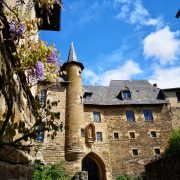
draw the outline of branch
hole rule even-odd
[[[16,18],[17,17],[19,23],[20,21],[20,20],[17,13],[14,12],[4,1],[5,0],[2,0],[2,2],[9,10],[10,11],[14,14],[15,14]]]

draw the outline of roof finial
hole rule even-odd
[[[67,62],[71,62],[74,61],[78,62],[77,59],[76,53],[74,48],[73,41],[70,46],[70,48]]]

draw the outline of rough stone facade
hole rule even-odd
[[[169,102],[170,110],[173,116],[172,123],[174,129],[180,127],[180,101],[177,96],[177,92],[178,93],[180,94],[180,88],[173,88],[169,89],[163,89],[165,95],[168,102]]]
[[[45,163],[52,163],[64,160],[66,168],[74,174],[84,170],[89,172],[89,179],[92,179],[91,174],[96,174],[96,180],[109,180],[116,179],[117,176],[123,174],[138,175],[144,171],[144,165],[148,163],[153,157],[157,156],[164,151],[167,144],[168,137],[170,136],[172,129],[172,115],[165,100],[158,101],[152,98],[148,104],[148,100],[144,105],[142,102],[134,104],[129,103],[127,104],[106,105],[95,104],[82,103],[82,88],[80,72],[81,70],[81,64],[77,62],[68,61],[65,67],[69,62],[69,70],[65,73],[73,76],[66,79],[66,81],[61,82],[61,85],[53,89],[47,86],[39,86],[40,90],[46,88],[48,93],[47,99],[60,101],[56,109],[60,112],[61,117],[58,123],[63,123],[64,127],[62,131],[57,132],[57,136],[52,140],[48,138],[48,133],[45,133],[45,136],[42,149],[40,150],[41,158]],[[151,110],[153,117],[153,121],[145,121],[144,116],[144,110]],[[131,122],[127,120],[126,111],[133,110],[135,117],[135,121]],[[70,158],[66,156],[69,145],[72,147],[79,147],[72,149],[74,152]],[[145,93],[145,100],[153,96]],[[88,163],[93,164],[93,170],[88,168]],[[158,89],[152,89],[152,95],[155,90],[157,94]],[[99,120],[95,119],[95,114],[99,116]],[[97,172],[90,172],[97,168]],[[144,84],[137,88],[141,89]]]
[[[177,152],[172,154],[161,158],[155,161],[150,162],[150,163],[145,166],[146,176],[146,178],[147,180],[162,179],[162,180],[167,179],[175,180],[180,179],[180,152]]]
[[[19,179],[24,180],[31,180],[32,178],[34,168],[33,163],[34,161],[32,157],[22,151],[18,150],[15,148],[8,146],[4,146],[6,147],[1,148],[0,153],[1,158],[0,165],[0,179],[3,180],[15,180]]]
[[[14,180],[14,179],[31,180],[32,178],[33,170],[34,158],[27,153],[25,153],[17,148],[11,147],[11,142],[21,137],[17,129],[14,128],[14,133],[11,128],[7,128],[9,123],[9,127],[14,124],[19,124],[19,122],[23,122],[25,125],[25,127],[32,127],[34,120],[31,110],[29,108],[26,94],[19,76],[16,70],[14,70],[14,66],[13,62],[11,58],[12,56],[9,50],[10,48],[8,42],[12,45],[10,41],[7,41],[7,32],[8,32],[6,20],[3,16],[0,21],[0,90],[1,88],[0,95],[0,121],[1,125],[0,128],[1,130],[4,119],[6,119],[2,116],[6,113],[5,117],[9,116],[7,115],[10,111],[12,113],[7,125],[3,134],[3,142],[0,148],[0,179],[3,180],[9,180],[7,179]],[[4,0],[5,3],[12,7],[16,4],[16,1]],[[28,17],[30,19],[35,17],[35,12],[33,8]],[[33,86],[32,91],[32,95],[37,91]],[[0,11],[2,11],[2,2],[0,2]],[[25,3],[22,7],[22,14],[25,8]],[[3,7],[6,12],[6,7]],[[26,142],[21,142],[24,143],[26,146]],[[37,36],[33,38],[37,39]],[[3,145],[7,143],[8,145]],[[24,2],[28,2],[27,0]]]
[[[152,159],[155,155],[155,148],[160,149],[161,154],[167,145],[167,140],[172,130],[172,126],[171,117],[168,107],[165,105],[159,105],[113,106],[108,106],[106,107],[102,106],[84,105],[84,117],[85,121],[83,128],[87,127],[89,124],[93,124],[95,127],[95,132],[102,132],[102,141],[95,141],[89,144],[85,143],[84,139],[84,146],[81,150],[84,152],[84,156],[78,160],[74,161],[66,161],[65,156],[65,127],[62,132],[60,131],[58,132],[56,137],[52,140],[47,138],[48,137],[48,133],[45,134],[45,138],[43,143],[42,154],[44,163],[49,163],[61,161],[65,161],[66,165],[69,170],[74,172],[82,170],[82,161],[84,157],[89,154],[94,154],[93,158],[94,157],[98,156],[104,164],[107,179],[115,179],[118,175],[123,174],[129,174],[133,175],[139,174],[144,171],[144,165]],[[56,110],[60,110],[61,116],[59,123],[63,122],[65,125],[65,116],[66,94],[63,86],[64,91],[57,90],[51,91],[49,98],[52,99],[61,100]],[[153,122],[144,122],[143,109],[151,109],[153,113],[154,118]],[[136,122],[127,122],[125,111],[134,109]],[[93,111],[100,112],[101,122],[99,123],[94,122],[93,117]],[[134,157],[132,154],[132,148],[138,149],[139,155]],[[135,133],[135,138],[131,140],[129,135],[130,131]],[[155,131],[157,135],[155,138],[151,137],[150,132]],[[118,133],[119,137],[118,139],[114,139],[114,133]],[[78,128],[80,134],[81,128]],[[78,119],[78,113],[77,116],[77,121]],[[98,163],[102,163],[98,161]]]

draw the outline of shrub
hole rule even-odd
[[[66,171],[62,162],[58,163],[45,165],[38,163],[35,164],[35,168],[33,176],[33,180],[70,180],[70,177],[67,171]]]
[[[168,147],[165,152],[165,155],[172,154],[172,153],[180,151],[180,128],[176,128],[178,129],[173,130],[172,134],[168,142],[169,146],[168,144]]]
[[[135,176],[125,175],[121,175],[117,177],[116,180],[143,180],[143,176]]]

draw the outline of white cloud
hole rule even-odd
[[[163,88],[167,88],[180,87],[180,67],[169,68],[165,68],[157,67],[155,68],[155,72],[151,79],[148,81],[153,84],[153,83],[157,83],[158,87]]]
[[[163,22],[164,21],[160,18],[151,18],[151,16],[146,8],[143,6],[142,1],[143,0],[132,0],[134,1],[128,0],[115,0],[114,3],[115,10],[116,9],[120,10],[121,11],[117,14],[116,18],[122,20],[123,20],[131,24],[134,24],[148,26],[155,26],[158,28],[162,26]]]
[[[135,75],[142,73],[142,71],[137,63],[132,60],[128,60],[123,66],[118,66],[117,68],[106,71],[104,73],[98,74],[97,74],[90,70],[86,69],[85,68],[84,73],[83,75],[85,83],[92,84],[92,85],[96,84],[101,85],[109,85],[110,80],[121,80],[130,79]]]
[[[150,34],[145,38],[143,42],[144,46],[144,55],[147,57],[154,57],[158,59],[159,59],[160,63],[163,64],[173,64],[177,58],[180,54],[180,40],[178,39],[177,38],[178,32],[172,32],[169,28],[168,26],[164,27],[164,28]]]

